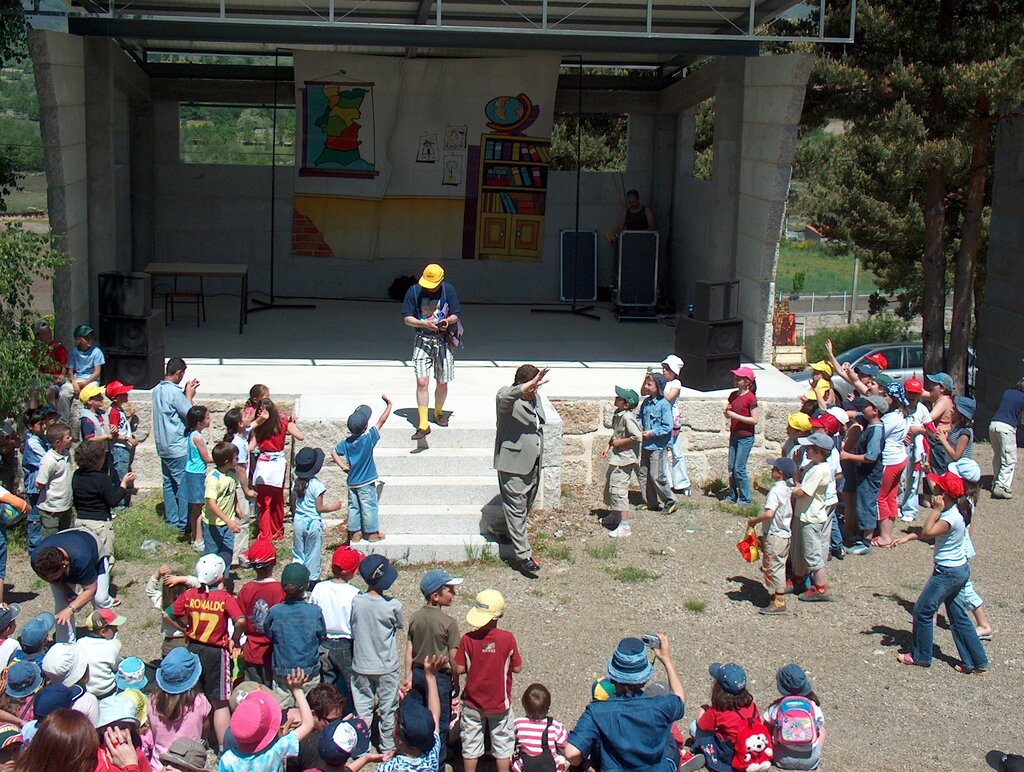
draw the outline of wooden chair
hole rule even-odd
[[[202,322],[206,322],[205,309],[205,297],[202,277],[199,277],[199,283],[198,290],[178,290],[177,285],[177,278],[175,278],[173,288],[168,290],[164,296],[165,314],[169,321],[174,322],[174,309],[176,304],[194,305],[196,309],[196,324],[198,328]]]

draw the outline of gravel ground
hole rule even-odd
[[[476,592],[491,586],[503,592],[509,607],[501,624],[516,634],[525,664],[512,687],[517,697],[531,681],[544,682],[554,694],[552,713],[571,728],[588,700],[588,693],[619,638],[648,631],[667,633],[687,696],[687,718],[710,696],[709,662],[733,660],[745,666],[752,693],[761,709],[775,699],[774,672],[793,660],[805,666],[821,699],[829,733],[822,770],[988,769],[984,756],[994,749],[1024,752],[1024,720],[1017,709],[1008,710],[1021,691],[1024,650],[1019,534],[1020,500],[1024,493],[1018,477],[1015,501],[994,501],[983,491],[974,537],[978,553],[971,570],[996,632],[988,648],[992,670],[985,676],[962,676],[951,669],[958,656],[948,629],[936,630],[936,660],[929,670],[896,664],[896,651],[910,640],[910,610],[931,569],[931,550],[922,542],[829,564],[834,602],[825,604],[791,602],[788,616],[762,617],[755,609],[768,601],[756,568],[743,562],[733,545],[742,537],[743,519],[707,498],[694,500],[686,510],[670,516],[636,513],[631,540],[610,540],[586,506],[570,504],[591,498],[577,495],[562,511],[537,514],[532,525],[543,570],[538,580],[527,580],[492,559],[451,569],[467,579],[452,610],[464,629],[464,614]],[[116,574],[128,622],[121,633],[125,654],[158,657],[160,639],[157,614],[147,606],[142,588],[153,564],[121,560]],[[48,589],[30,572],[23,553],[12,552],[9,575],[18,585],[11,599],[24,605],[20,622],[52,605]],[[409,615],[422,602],[416,589],[423,567],[404,567],[394,589]],[[194,556],[178,549],[161,551],[160,558],[184,569]],[[992,450],[975,444],[975,458],[988,470]]]

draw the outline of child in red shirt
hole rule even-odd
[[[484,730],[490,731],[492,753],[498,772],[509,772],[515,745],[515,735],[512,712],[512,676],[523,668],[514,634],[497,628],[497,620],[504,614],[505,602],[501,593],[495,590],[484,590],[476,596],[474,606],[467,614],[467,623],[474,629],[462,636],[454,662],[455,675],[466,674],[461,722],[463,765],[465,772],[475,772],[478,760],[484,753]]]
[[[752,696],[746,688],[747,682],[744,669],[735,663],[714,663],[709,668],[709,673],[714,680],[711,693],[711,704],[701,706],[696,720],[691,727],[695,751],[699,748],[704,754],[707,768],[716,772],[730,772],[735,746],[739,733],[754,722],[761,722],[760,715]]]
[[[270,608],[285,601],[286,594],[280,581],[274,579],[273,575],[276,563],[276,551],[272,541],[265,536],[254,541],[245,555],[248,565],[256,571],[256,579],[246,583],[238,593],[238,603],[246,620],[246,640],[242,652],[245,680],[255,681],[269,688],[273,688],[273,670],[271,664],[271,642],[264,632],[264,624]]]
[[[749,367],[741,367],[731,371],[735,379],[736,389],[728,396],[728,404],[723,413],[730,423],[729,456],[729,493],[724,501],[742,506],[751,505],[751,494],[747,463],[754,440],[754,436],[759,417],[759,411],[756,396],[756,384],[754,372]]]
[[[199,657],[202,668],[199,684],[213,708],[214,726],[219,746],[223,747],[224,737],[230,723],[229,699],[232,686],[231,656],[237,650],[240,637],[244,629],[245,617],[235,597],[221,587],[227,566],[219,555],[209,554],[201,557],[196,566],[196,575],[201,585],[197,588],[189,588],[173,602],[168,615],[186,620],[187,648]],[[229,638],[228,621],[235,626]]]

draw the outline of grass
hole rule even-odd
[[[20,189],[13,190],[5,200],[8,214],[45,214],[48,208],[47,197],[47,187],[45,173],[26,173],[23,178],[19,180],[18,185]]]
[[[179,542],[177,529],[166,524],[162,515],[162,497],[159,493],[139,496],[133,501],[130,508],[118,514],[114,521],[114,559],[152,563],[156,562],[169,563],[182,563],[187,566],[193,565],[197,556],[186,543]],[[154,540],[158,543],[156,555],[140,549],[141,545],[147,540]]]
[[[696,613],[703,613],[707,607],[707,603],[703,601],[691,599],[689,599],[684,602],[684,607],[689,611]]]
[[[539,531],[535,536],[533,542],[535,549],[553,560],[574,563],[571,547],[566,542],[565,537],[555,536],[547,533],[543,531]]]
[[[490,544],[477,546],[467,543],[466,548],[466,562],[483,566],[496,565],[502,562],[499,556]]]
[[[805,282],[801,293],[838,294],[852,291],[854,260],[851,254],[834,255],[822,246],[807,242],[784,241],[780,242],[776,284],[777,291],[787,293],[793,291],[793,281],[796,274],[803,273]],[[871,294],[876,288],[873,274],[862,266],[858,280],[858,294]]]
[[[634,566],[628,565],[620,568],[609,568],[605,570],[615,579],[624,583],[637,583],[647,581],[652,581],[660,578],[660,575]]]
[[[617,545],[613,542],[605,542],[586,547],[585,551],[587,555],[596,560],[608,560],[616,557],[617,553]]]

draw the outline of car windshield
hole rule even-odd
[[[864,346],[859,346],[841,353],[836,357],[838,362],[841,364],[853,363],[865,355],[870,353],[879,346],[866,345]]]

